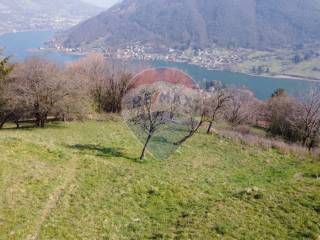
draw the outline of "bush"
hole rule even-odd
[[[320,89],[316,86],[302,93],[300,97],[296,98],[288,96],[282,93],[273,95],[266,104],[262,113],[265,119],[270,124],[268,128],[269,132],[274,136],[280,136],[287,141],[295,143],[299,143],[310,150],[318,146],[320,142]]]
[[[86,89],[86,93],[89,97],[96,111],[100,113],[104,112],[113,113],[119,113],[121,110],[121,102],[123,97],[127,90],[127,87],[133,75],[126,67],[121,65],[120,63],[116,64],[108,62],[104,56],[100,54],[94,54],[72,63],[67,66],[68,71],[74,76],[81,80],[83,88]]]
[[[44,127],[49,116],[51,119],[70,120],[80,120],[86,118],[94,111],[92,105],[98,113],[107,112],[118,113],[121,109],[121,104],[122,98],[126,92],[127,86],[132,74],[120,65],[110,65],[102,55],[93,55],[65,66],[61,66],[47,60],[35,58],[28,59],[23,62],[16,65],[12,73],[7,69],[12,69],[0,63],[0,79],[0,128],[8,121],[16,122],[18,127],[20,121],[30,121],[34,120],[37,126]],[[4,73],[9,75],[10,81],[4,78]]]

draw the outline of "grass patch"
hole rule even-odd
[[[103,122],[66,123],[50,125],[44,129],[4,130],[0,131],[0,220],[0,239],[26,239],[37,234],[38,239],[240,239],[316,239],[320,234],[320,182],[317,176],[320,172],[320,163],[310,159],[302,160],[292,155],[283,155],[272,149],[264,150],[258,147],[241,145],[215,135],[198,134],[176,151],[166,161],[158,161],[148,154],[145,162],[136,161],[140,154],[141,145],[133,135],[128,133],[128,127],[118,120]],[[53,207],[46,210],[50,196],[59,189],[60,191]]]

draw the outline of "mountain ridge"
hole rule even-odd
[[[320,25],[320,3],[316,0],[228,0],[221,1],[214,0],[126,0],[91,19],[64,32],[58,36],[59,41],[66,47],[77,47],[89,45],[104,46],[123,46],[137,42],[159,46],[179,48],[196,47],[203,48],[215,45],[230,47],[259,48],[259,49],[283,47],[316,41],[320,41],[320,34],[317,29]]]

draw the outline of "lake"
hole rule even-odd
[[[219,70],[210,70],[194,65],[184,63],[180,63],[160,61],[153,61],[151,66],[158,67],[162,66],[168,67],[172,67],[180,69],[187,73],[191,77],[198,82],[203,82],[206,80],[216,80],[221,82],[227,85],[234,85],[248,88],[254,92],[258,98],[265,100],[265,99],[269,98],[274,91],[279,88],[283,88],[284,89],[291,94],[295,94],[303,89],[306,89],[311,86],[315,85],[315,83],[309,81],[292,79],[276,78],[269,77],[255,76],[227,71]]]
[[[252,90],[259,99],[267,99],[278,88],[283,88],[290,93],[294,94],[315,84],[307,81],[255,76],[219,70],[208,70],[197,66],[184,63],[180,63],[161,61],[149,61],[144,64],[154,67],[174,67],[182,70],[192,77],[195,81],[200,82],[207,80],[218,80],[225,84],[229,85],[244,86]],[[68,61],[73,61],[78,59],[81,57],[75,55],[63,53],[49,52],[32,52],[31,49],[38,49],[46,46],[45,42],[52,37],[54,33],[49,31],[36,31],[34,32],[22,32],[5,34],[0,36],[0,47],[5,47],[5,55],[12,55],[14,59],[18,61],[34,55],[62,63]]]
[[[51,31],[32,31],[30,32],[25,32],[9,33],[0,35],[0,48],[4,48],[5,55],[12,56],[13,61],[19,61],[32,56],[36,56],[60,62],[73,61],[80,58],[78,56],[74,55],[55,52],[44,52],[46,51],[36,52],[32,51],[33,49],[37,49],[41,48],[46,47],[45,43],[55,34]]]

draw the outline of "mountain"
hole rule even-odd
[[[84,0],[82,1],[87,2],[103,8],[107,9],[116,4],[117,3],[118,3],[122,0]]]
[[[17,30],[17,31],[28,30],[51,29],[59,29],[72,26],[95,15],[96,15],[102,11],[100,8],[87,3],[85,3],[79,0],[56,0],[52,1],[48,0],[0,0],[0,32],[5,32]]]
[[[125,0],[97,16],[74,27],[58,36],[58,40],[66,47],[95,46],[112,46],[116,47],[138,42],[155,46],[164,46],[177,48],[194,47],[204,48],[214,45],[229,47],[239,47],[263,49],[268,48],[277,48],[320,40],[320,0],[314,0],[195,0]]]

